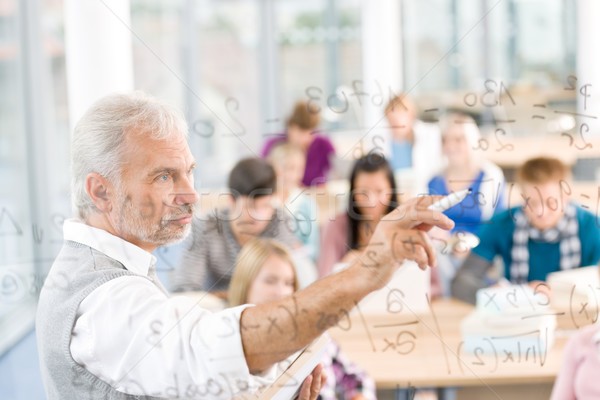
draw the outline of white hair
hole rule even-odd
[[[122,166],[128,162],[123,157],[125,136],[130,132],[155,140],[166,140],[180,134],[187,136],[188,129],[183,115],[175,108],[141,92],[127,94],[114,94],[101,98],[88,109],[75,127],[71,145],[71,183],[73,212],[81,219],[85,221],[90,213],[98,211],[86,191],[85,182],[88,174],[94,172],[106,178],[116,186],[120,186]]]

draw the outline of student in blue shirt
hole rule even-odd
[[[452,281],[451,292],[453,297],[474,303],[477,290],[488,285],[487,272],[492,267],[495,256],[500,256],[504,264],[504,275],[512,284],[525,283],[539,291],[550,295],[550,288],[546,285],[541,285],[549,273],[562,270],[597,264],[600,259],[600,232],[595,216],[570,201],[567,181],[570,176],[568,168],[558,159],[543,157],[528,160],[519,170],[518,179],[524,201],[522,206],[511,208],[493,217],[489,224],[483,225],[479,235],[481,243],[470,252]]]
[[[388,159],[395,174],[402,174],[400,180],[415,194],[423,194],[427,188],[427,181],[441,168],[441,146],[440,133],[436,124],[426,123],[418,119],[418,107],[405,93],[392,98],[386,106],[384,114],[389,126],[390,138]]]
[[[456,223],[452,233],[462,231],[476,234],[482,224],[489,220],[496,213],[506,209],[505,190],[505,180],[501,169],[494,164],[481,158],[481,151],[476,151],[478,141],[481,137],[478,126],[471,116],[458,113],[452,113],[443,118],[440,124],[442,135],[442,151],[445,161],[445,166],[442,172],[431,179],[428,184],[429,194],[443,195],[469,188],[473,191],[460,203],[443,212]]]
[[[442,152],[445,166],[441,172],[428,182],[428,194],[444,195],[470,188],[471,192],[464,200],[443,212],[456,223],[455,227],[451,232],[439,230],[431,230],[429,235],[441,245],[438,249],[439,267],[437,271],[444,296],[450,296],[450,282],[466,256],[471,244],[476,238],[472,236],[477,234],[481,226],[489,221],[494,214],[506,209],[504,174],[498,166],[482,158],[482,151],[475,150],[481,137],[478,126],[472,117],[463,113],[454,112],[446,115],[440,122]]]

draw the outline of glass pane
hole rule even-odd
[[[141,90],[167,101],[180,109],[184,109],[184,78],[182,63],[182,47],[174,44],[181,43],[181,24],[182,6],[181,1],[142,0],[131,0],[131,20],[133,35],[132,39],[134,76],[136,89]]]
[[[323,129],[328,130],[340,128],[356,128],[358,122],[354,112],[361,113],[360,109],[355,110],[351,95],[356,88],[360,91],[362,75],[360,5],[358,1],[313,1],[300,2],[294,1],[276,1],[276,24],[279,37],[279,68],[282,97],[282,116],[280,128],[284,129],[283,122],[299,99],[315,99],[323,110]]]
[[[190,97],[188,103],[195,111],[191,132],[193,146],[196,156],[206,160],[204,165],[215,166],[209,170],[201,171],[203,186],[222,186],[226,181],[229,171],[238,160],[245,156],[259,156],[262,108],[259,69],[260,19],[259,2],[242,0],[226,1],[205,0],[200,2],[194,2],[191,36],[188,44],[194,48],[192,63],[192,76],[197,88],[194,95]]]
[[[52,252],[57,254],[62,243],[62,221],[71,215],[70,190],[70,141],[71,137],[69,116],[65,51],[63,0],[44,1],[41,12],[43,45],[42,50],[45,62],[44,67],[49,71],[39,71],[49,78],[45,83],[46,89],[42,107],[50,125],[42,132],[35,132],[34,135],[44,135],[46,148],[45,155],[47,188],[49,199],[36,207],[46,207],[51,211],[45,226],[48,232],[52,246]]]
[[[256,2],[240,1],[184,1],[169,2],[150,0],[133,0],[131,4],[132,24],[136,36],[133,40],[135,87],[166,100],[186,113],[190,130],[189,142],[193,153],[205,165],[212,165],[210,170],[199,168],[197,172],[197,184],[203,186],[219,186],[225,182],[227,173],[237,159],[246,154],[258,154],[258,138],[260,115],[260,93],[258,85],[258,14]]]
[[[18,5],[16,1],[3,1],[0,5],[0,94],[0,168],[0,179],[3,183],[0,187],[0,319],[6,316],[29,296],[29,286],[27,282],[34,272],[33,255],[33,239],[30,228],[31,214],[30,205],[29,169],[23,107],[24,103],[21,72],[23,68],[20,60],[23,50],[18,31],[19,23]]]
[[[48,271],[62,244],[62,222],[70,213],[70,198],[68,113],[64,48],[63,1],[44,2],[39,9],[20,7],[18,3],[6,0],[0,3],[0,124],[0,196],[0,332],[2,338],[20,331],[25,320],[33,321],[33,308],[23,312],[22,306],[33,304]],[[19,34],[24,30],[21,24],[36,27],[29,30],[27,41]],[[29,14],[25,16],[19,13],[26,9]],[[36,22],[37,14],[42,19]]]
[[[574,121],[559,120],[557,115],[547,120],[533,119],[534,105],[542,104],[549,109],[574,112],[576,107],[573,91],[564,91],[569,75],[575,74],[576,28],[575,2],[556,0],[516,0],[507,2],[439,0],[418,1],[404,0],[402,4],[405,85],[425,108],[449,107],[465,109],[481,116],[483,121],[516,120],[506,129],[511,135],[554,134],[573,128]],[[492,97],[482,98],[488,89],[492,91]],[[446,92],[440,97],[440,91]]]
[[[453,44],[456,43],[453,27],[453,19],[457,17],[450,1],[446,0],[434,0],[426,1],[404,0],[402,10],[402,27],[404,70],[404,87],[413,95],[439,90],[447,90],[453,88],[457,83],[456,68],[451,65],[460,62],[460,57],[455,55],[450,56]],[[437,29],[430,29],[433,25]]]

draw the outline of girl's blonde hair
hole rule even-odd
[[[418,110],[416,105],[414,101],[405,94],[400,94],[391,99],[386,106],[384,113],[386,115],[395,111],[396,110],[400,110],[404,112],[410,113],[415,119],[418,114]]]
[[[306,157],[305,153],[301,148],[297,146],[292,143],[286,141],[275,145],[268,153],[267,159],[274,167],[283,165],[288,159],[295,155],[300,156],[303,160]]]
[[[237,258],[233,274],[230,283],[228,291],[228,296],[229,306],[231,307],[247,303],[248,289],[257,276],[260,270],[270,256],[274,255],[278,256],[287,262],[292,268],[294,279],[294,292],[299,289],[297,276],[291,256],[286,246],[276,240],[263,238],[255,238],[244,245]]]

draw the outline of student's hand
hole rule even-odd
[[[300,393],[297,399],[300,400],[316,400],[319,394],[322,387],[327,379],[327,375],[322,371],[323,369],[322,364],[318,364],[309,376],[305,380],[301,386]]]
[[[545,295],[549,302],[550,301],[552,293],[551,287],[550,287],[546,282],[537,280],[535,281],[528,282],[528,286],[532,288],[535,292],[535,294],[540,294]]]
[[[362,253],[358,265],[366,267],[370,273],[368,279],[371,291],[382,287],[390,280],[392,275],[400,264],[407,259],[415,261],[423,271],[429,266],[436,266],[437,261],[432,242],[426,232],[435,226],[444,229],[450,229],[454,228],[454,222],[441,212],[429,210],[428,207],[443,196],[424,196],[410,199],[382,218],[377,225],[368,245]]]
[[[366,398],[365,396],[361,394],[358,394],[354,396],[350,399],[353,400],[367,400],[367,396]]]

